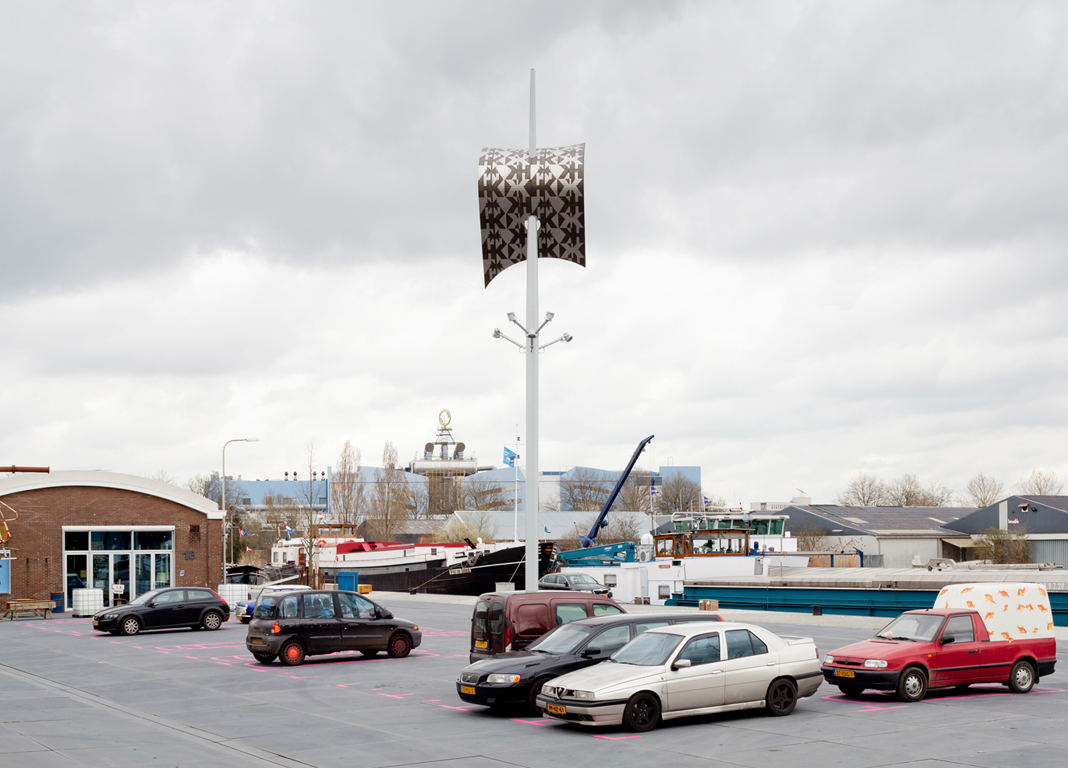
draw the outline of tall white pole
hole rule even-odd
[[[538,590],[538,546],[540,529],[538,523],[539,499],[539,357],[540,351],[535,332],[539,325],[538,261],[537,235],[538,221],[536,216],[532,215],[527,220],[527,302],[526,325],[528,331],[526,355],[526,408],[528,443],[527,451],[525,508],[526,516],[526,545],[525,549],[526,569],[525,589],[529,591]],[[535,73],[532,68],[530,76],[530,121],[529,152],[532,173],[535,172],[534,162],[537,154],[536,146]]]

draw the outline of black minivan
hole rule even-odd
[[[356,592],[303,590],[298,592],[261,593],[254,607],[245,644],[257,661],[268,665],[277,657],[283,665],[294,666],[301,664],[307,656],[349,651],[358,651],[368,657],[384,651],[394,658],[402,658],[421,643],[422,634],[414,623],[396,617],[389,611]]]

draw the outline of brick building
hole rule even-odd
[[[19,514],[11,524],[9,546],[14,558],[0,562],[0,598],[47,598],[52,594],[63,593],[69,607],[73,588],[83,587],[102,588],[107,606],[115,598],[127,600],[161,586],[215,586],[222,581],[222,513],[216,503],[182,488],[141,477],[101,471],[60,471],[47,474],[17,475],[0,481],[0,500]]]

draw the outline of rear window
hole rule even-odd
[[[557,626],[576,620],[587,618],[586,605],[579,603],[557,603],[555,606],[555,614]]]
[[[490,607],[488,623],[490,633],[495,635],[503,632],[504,628],[504,607],[502,602],[494,601]]]
[[[474,615],[474,628],[476,631],[487,632],[487,618],[489,607],[488,601],[480,600],[476,605]]]
[[[592,607],[594,617],[623,614],[622,610],[614,605],[600,604],[595,603]]]
[[[261,595],[256,604],[253,613],[253,618],[296,618],[298,605],[297,596],[292,594],[278,593],[276,594]]]
[[[201,589],[191,589],[187,590],[188,600],[209,600],[214,598],[214,596],[210,591]]]

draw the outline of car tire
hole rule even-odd
[[[849,698],[856,698],[862,695],[865,687],[858,685],[838,685],[839,688],[842,694]]]
[[[897,687],[897,695],[906,702],[919,702],[924,698],[928,685],[926,676],[920,667],[912,666],[905,669],[901,675]]]
[[[412,647],[412,641],[406,634],[398,633],[391,637],[387,649],[388,655],[392,658],[403,658],[409,655]]]
[[[629,729],[636,732],[646,732],[655,728],[660,719],[661,709],[659,700],[649,692],[639,692],[631,697],[626,706],[623,716],[623,723]]]
[[[797,700],[797,687],[791,680],[785,679],[774,680],[769,687],[766,696],[766,711],[773,716],[787,716],[794,710]]]
[[[283,645],[280,650],[279,657],[282,664],[288,666],[298,666],[304,662],[306,655],[305,650],[299,641],[291,640]]]
[[[530,712],[536,714],[540,712],[536,701],[537,697],[545,683],[553,678],[545,676],[535,680],[531,685],[527,698],[527,707]]]
[[[1016,662],[1012,668],[1008,682],[1009,689],[1014,693],[1027,693],[1035,686],[1035,675],[1034,668],[1029,662],[1021,660]]]
[[[370,649],[366,650],[360,650],[359,653],[363,656],[369,658],[374,658],[380,653],[380,649]]]
[[[135,617],[131,616],[122,620],[120,631],[123,635],[130,636],[138,634],[141,630],[141,622]]]
[[[213,631],[219,629],[223,623],[223,619],[222,615],[215,611],[208,611],[202,619],[201,626],[206,630]]]
[[[274,654],[266,652],[253,652],[254,657],[260,664],[270,664],[278,657]]]

